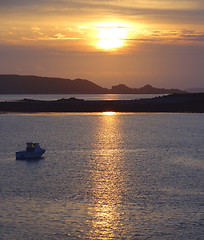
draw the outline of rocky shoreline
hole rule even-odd
[[[185,94],[174,94],[166,96],[152,98],[150,99],[129,100],[91,101],[80,99],[73,98],[65,99],[61,99],[54,101],[45,101],[39,100],[25,99],[17,101],[8,101],[0,102],[0,112],[3,113],[13,112],[20,113],[27,113],[50,112],[103,112],[107,111],[122,112],[175,112],[204,113],[204,93],[189,93]]]

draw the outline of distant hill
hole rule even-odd
[[[33,76],[11,75],[0,75],[0,94],[103,94],[107,93],[111,94],[162,94],[181,93],[185,92],[178,89],[171,89],[155,88],[150,85],[147,85],[141,88],[130,88],[123,84],[121,84],[114,86],[110,89],[104,88],[88,80],[84,79],[78,79],[72,80],[68,79],[45,77]]]
[[[0,93],[3,94],[55,94],[80,93],[84,94],[99,93],[105,93],[105,89],[97,85],[90,81],[82,79],[76,79],[74,80],[58,78],[43,77],[35,76],[8,75],[0,75]]]
[[[185,93],[187,92],[177,89],[171,89],[157,88],[153,87],[150,85],[145,85],[144,87],[140,88],[130,88],[123,84],[120,84],[116,86],[112,86],[111,93],[130,94],[164,94],[181,93]]]

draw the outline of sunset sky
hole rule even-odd
[[[123,83],[131,87],[141,87],[149,83],[156,87],[177,88],[184,89],[194,87],[204,87],[204,0],[74,0],[0,0],[0,74],[15,74],[59,77],[72,79],[77,78],[83,78],[88,79],[104,87],[110,87],[117,84]]]

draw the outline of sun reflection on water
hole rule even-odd
[[[100,114],[105,115],[116,115],[116,112],[110,111],[106,111],[108,112],[103,112]]]
[[[92,163],[91,181],[92,185],[92,193],[94,200],[94,205],[90,207],[91,221],[89,222],[90,226],[89,239],[110,239],[122,234],[123,230],[121,218],[122,212],[122,191],[124,188],[123,165],[122,158],[122,154],[120,149],[121,135],[120,135],[117,123],[117,115],[111,112],[106,113],[101,116],[99,126],[96,137],[96,145],[98,145],[93,148],[96,149],[92,154],[93,158]]]

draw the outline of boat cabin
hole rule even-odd
[[[34,148],[40,148],[39,143],[35,143],[29,142],[30,143],[25,143],[27,144],[26,151],[28,152],[32,152],[36,149]]]

